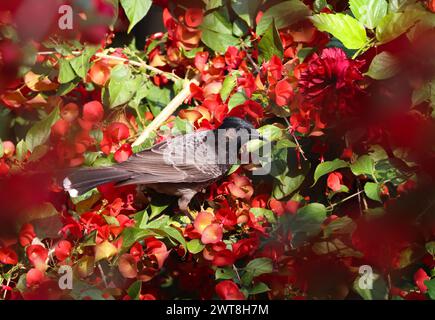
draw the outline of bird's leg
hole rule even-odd
[[[187,190],[183,190],[182,195],[179,199],[178,202],[179,209],[185,214],[193,221],[194,221],[194,219],[189,211],[189,204],[190,202],[197,192],[197,191],[189,189]]]

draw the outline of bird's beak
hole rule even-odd
[[[267,139],[265,137],[261,136],[259,132],[255,129],[251,129],[253,130],[250,130],[250,137],[252,140],[257,139],[263,141],[267,141]]]

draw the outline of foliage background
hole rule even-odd
[[[435,299],[434,144],[435,1],[390,0],[314,1],[242,0],[180,1],[98,0],[90,1],[25,0],[0,4],[0,269],[1,299]],[[190,218],[180,213],[174,199],[128,187],[105,185],[77,198],[69,198],[57,181],[63,170],[81,166],[102,166],[124,161],[132,154],[174,135],[217,127],[228,116],[239,116],[251,121],[273,142],[271,175],[252,176],[253,166],[235,166],[224,180],[213,185],[195,199]],[[178,95],[188,92],[174,113],[136,145],[137,138],[156,124],[155,118]],[[59,5],[71,4],[75,23],[72,30],[59,30]],[[374,289],[361,289],[359,267],[369,264],[374,272]],[[65,265],[73,268],[73,289],[59,289],[59,270]]]

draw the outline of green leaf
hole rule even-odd
[[[188,242],[187,243],[187,249],[190,253],[195,254],[196,254],[202,251],[205,247],[205,245],[201,243],[202,242],[198,239],[194,239]]]
[[[281,140],[281,139],[283,136],[283,130],[280,128],[274,125],[265,125],[258,129],[258,131],[262,137],[263,137],[269,141],[276,141]]]
[[[230,35],[221,33],[203,28],[202,32],[201,39],[204,44],[211,49],[216,52],[223,53],[226,51],[229,46],[235,46],[239,44],[239,39]]]
[[[426,280],[424,283],[427,287],[428,290],[427,293],[432,300],[435,300],[435,278],[434,278],[430,280]]]
[[[130,33],[134,26],[145,17],[151,7],[152,3],[152,0],[120,0],[122,6],[129,20],[130,24],[127,32]]]
[[[59,59],[59,71],[58,80],[60,84],[65,84],[70,82],[76,78],[76,75],[69,61],[65,59],[61,59],[60,61]]]
[[[150,230],[162,236],[167,236],[176,241],[180,244],[185,248],[187,248],[187,243],[185,239],[179,230],[173,227],[169,226],[162,226],[164,227],[156,228],[150,228]]]
[[[360,157],[355,162],[350,165],[350,168],[354,175],[358,176],[359,175],[364,175],[362,174],[369,175],[367,174],[373,175],[374,169],[374,163],[373,159],[369,156],[368,155],[364,155]]]
[[[151,212],[149,218],[150,221],[162,213],[165,209],[169,207],[169,203],[166,202],[168,201],[164,201],[162,202],[154,200],[150,205],[150,208]]]
[[[388,10],[388,2],[385,0],[350,0],[349,2],[350,8],[355,17],[367,27],[370,29],[374,29],[379,23],[386,15]]]
[[[102,215],[102,216],[108,225],[119,226],[120,226],[119,221],[114,216]]]
[[[155,233],[150,230],[146,230],[138,228],[125,228],[122,233],[123,242],[122,243],[122,248],[125,249],[129,249],[136,241],[140,241],[146,237],[155,235]]]
[[[313,4],[313,8],[316,13],[318,13],[322,10],[328,6],[328,4],[326,0],[315,0]]]
[[[380,22],[376,29],[376,37],[379,43],[386,43],[391,41],[398,37],[410,29],[414,25],[416,24],[419,19],[423,17],[424,13],[422,10],[409,9],[403,12],[390,13],[383,18]]]
[[[22,161],[26,155],[28,150],[27,145],[25,141],[26,140],[21,140],[16,146],[16,158],[18,161]]]
[[[121,64],[112,69],[111,74],[111,78],[108,86],[109,98],[109,104],[110,108],[112,108],[125,104],[131,100],[142,85],[142,77],[132,77],[128,66]]]
[[[205,7],[207,11],[210,10],[215,9],[219,7],[223,6],[223,0],[201,0],[205,3],[206,7]]]
[[[93,231],[86,235],[81,241],[81,242],[80,246],[85,247],[92,246],[96,245],[96,240],[98,231],[97,230],[93,230]]]
[[[56,121],[60,119],[60,114],[59,109],[57,106],[47,117],[40,121],[34,124],[29,130],[26,135],[26,145],[29,151],[33,151],[35,147],[44,144],[48,139],[50,135],[51,128]]]
[[[427,252],[433,256],[435,256],[435,241],[431,241],[431,242],[426,243],[425,247]]]
[[[244,269],[246,273],[249,273],[253,278],[259,276],[263,274],[271,273],[273,271],[273,267],[272,260],[268,258],[259,258],[252,260],[248,263]]]
[[[372,200],[381,202],[380,193],[380,185],[376,183],[371,182],[367,182],[364,187],[365,194],[366,194],[368,198]]]
[[[270,289],[265,283],[261,282],[258,283],[253,286],[253,287],[248,290],[248,292],[250,295],[254,295],[264,293],[270,291]]]
[[[321,177],[338,169],[348,167],[348,163],[344,161],[339,159],[336,159],[332,161],[326,161],[324,162],[319,164],[316,169],[314,175],[314,181],[313,185],[315,185],[320,177]]]
[[[76,205],[83,201],[87,200],[91,198],[95,195],[97,195],[99,194],[98,190],[94,188],[83,194],[77,197],[72,197],[71,199],[72,203]]]
[[[142,281],[138,280],[139,281],[136,281],[132,284],[130,286],[127,291],[127,292],[129,296],[132,300],[138,300],[141,290],[142,285]]]
[[[234,75],[229,75],[224,79],[220,93],[222,101],[225,102],[233,90],[236,86],[237,81],[237,77]]]
[[[424,84],[419,88],[414,90],[414,91],[412,95],[412,102],[414,106],[418,105],[423,102],[426,101],[431,102],[432,107],[435,109],[435,81],[431,81]]]
[[[324,31],[332,34],[336,38],[341,41],[346,48],[351,49],[359,49],[365,46],[368,41],[365,28],[363,24],[354,18],[348,15],[341,13],[331,14],[321,13],[310,17],[313,23],[320,31]]]
[[[146,210],[141,210],[143,211],[138,212],[134,215],[134,219],[136,222],[136,226],[141,229],[145,229],[149,220],[149,216]]]
[[[172,97],[170,89],[165,87],[161,88],[152,84],[148,84],[148,91],[146,99],[149,104],[151,108],[151,112],[152,112],[154,116],[157,116],[163,108],[167,106],[167,104],[171,101]]]
[[[394,76],[400,72],[400,61],[391,54],[385,51],[375,56],[370,65],[369,69],[366,74],[368,76],[372,78],[377,80],[381,80],[390,78]]]
[[[4,155],[4,149],[2,140],[0,138],[0,157],[1,159]]]
[[[247,98],[245,94],[241,92],[237,92],[233,94],[229,100],[228,105],[229,111],[235,107],[240,105],[246,102]]]
[[[338,233],[342,234],[346,233],[349,234],[355,229],[356,225],[352,219],[347,216],[343,216],[336,219],[329,223],[323,230],[325,237],[329,237],[334,233]]]
[[[215,280],[226,280],[233,279],[233,280],[237,279],[237,275],[235,271],[232,267],[226,267],[224,268],[217,268],[215,272]]]
[[[318,234],[321,229],[321,225],[326,218],[327,213],[324,205],[319,203],[311,203],[299,209],[294,217],[293,216],[290,222],[290,229],[293,235],[300,233],[308,237],[314,236]]]
[[[69,93],[77,87],[77,82],[79,81],[67,81],[69,82],[60,84],[56,93],[56,95],[61,96],[63,96]]]
[[[260,4],[264,1],[260,0],[248,0],[250,1],[242,0],[232,0],[231,6],[234,11],[242,20],[246,22],[249,27],[252,27],[254,23],[254,20]]]
[[[261,208],[257,208],[255,207],[250,209],[250,212],[253,213],[256,218],[260,217],[264,217],[271,223],[275,223],[276,221],[275,215],[274,214],[272,210]]]
[[[258,45],[259,53],[260,62],[269,60],[275,55],[282,59],[283,54],[283,48],[280,36],[275,26],[274,22],[272,22],[264,34]]]
[[[81,55],[70,60],[69,62],[72,68],[77,75],[83,79],[85,79],[90,66],[90,60],[97,50],[97,48],[95,47],[86,47],[84,51]]]
[[[227,176],[229,176],[230,175],[239,169],[241,165],[239,164],[234,164],[230,169],[229,171],[228,169]]]
[[[83,281],[74,281],[73,285],[73,289],[70,293],[71,297],[76,300],[82,300],[85,298],[93,300],[114,300],[113,296],[109,295],[103,291],[88,283]]]
[[[200,28],[204,30],[205,29],[219,33],[228,35],[232,35],[232,24],[222,10],[218,10],[220,11],[214,11],[205,16],[203,22],[200,27]]]
[[[389,3],[388,12],[394,12],[403,11],[403,8],[408,5],[416,2],[416,0],[389,0]]]
[[[274,20],[275,26],[278,30],[292,25],[303,20],[310,15],[310,10],[302,1],[296,0],[291,0],[289,1],[285,1],[275,5],[266,10],[263,15],[257,26],[256,31],[257,34],[260,35],[264,34],[270,25]]]
[[[365,300],[386,300],[388,297],[388,289],[387,285],[385,281],[381,276],[377,274],[373,274],[373,288],[371,289],[364,289],[360,288],[359,281],[360,277],[357,277],[354,283],[353,287],[356,292]]]
[[[281,177],[277,177],[278,182],[274,184],[273,194],[272,192],[273,197],[279,200],[280,200],[288,196],[298,190],[301,186],[305,179],[305,176],[306,175],[302,174],[294,177],[292,177],[285,175]]]

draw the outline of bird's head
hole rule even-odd
[[[245,130],[249,133],[252,138],[260,138],[260,134],[259,133],[251,123],[243,119],[236,117],[228,117],[226,118],[225,118],[222,124],[217,128],[220,129],[235,129],[236,132],[243,130]]]
[[[247,140],[252,140],[256,139],[263,140],[263,139],[259,133],[251,123],[243,119],[236,117],[226,117],[223,122],[218,128],[218,130],[225,130],[225,135],[229,141],[230,140],[237,141],[237,150],[239,150],[243,144],[247,142]]]

